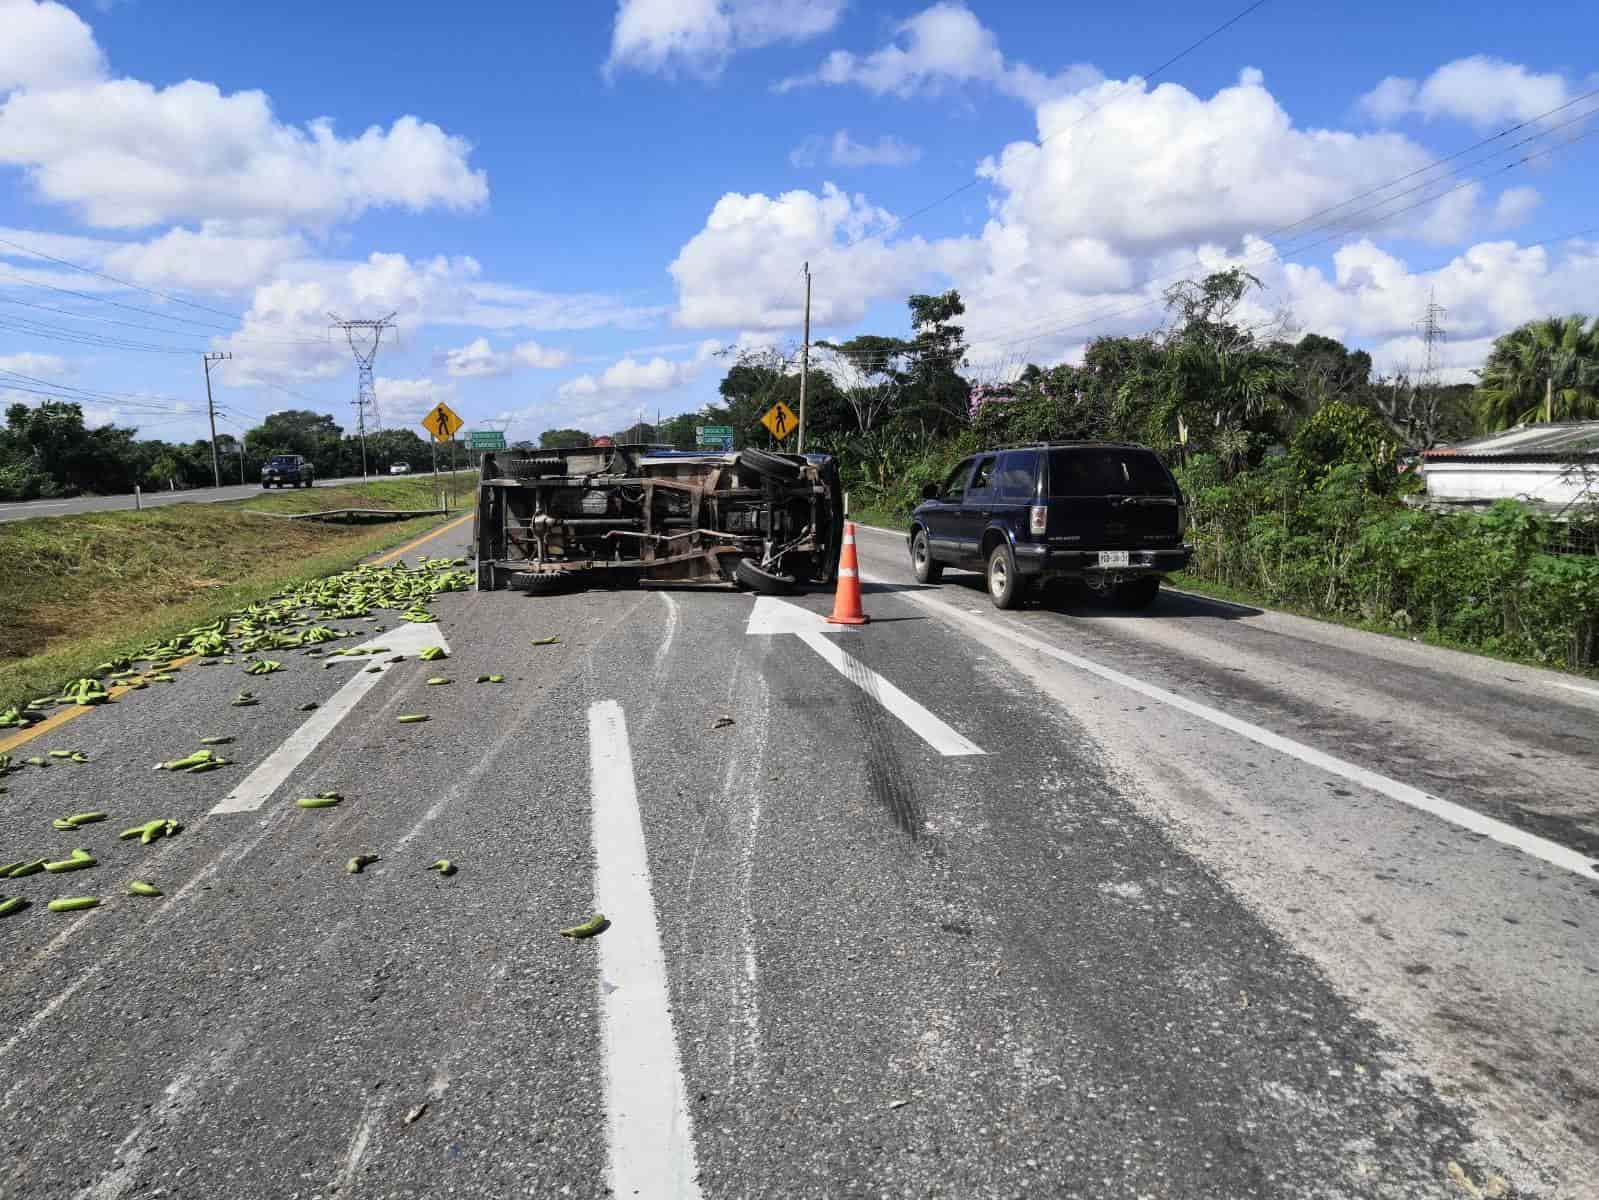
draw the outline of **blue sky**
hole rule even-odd
[[[1113,6],[839,0],[622,0],[621,4],[435,6],[285,3],[220,10],[197,21],[192,6],[144,0],[76,4],[0,0],[0,270],[0,394],[34,403],[46,392],[82,399],[89,414],[177,438],[203,433],[203,350],[231,349],[218,398],[234,431],[276,407],[314,406],[349,421],[354,365],[328,338],[326,313],[399,316],[400,339],[379,352],[379,399],[387,422],[409,422],[441,398],[473,423],[509,422],[513,438],[571,423],[597,432],[713,401],[727,346],[794,348],[804,260],[815,271],[816,337],[903,332],[906,293],[957,287],[967,299],[974,377],[1075,357],[1089,337],[1155,327],[1164,283],[1239,261],[1265,280],[1251,323],[1331,333],[1367,347],[1385,370],[1420,365],[1414,324],[1430,293],[1449,309],[1445,372],[1467,378],[1496,332],[1543,312],[1599,308],[1599,233],[1561,237],[1596,225],[1593,127],[1599,76],[1555,30],[1584,26],[1582,9],[1513,22],[1497,4],[1264,4],[1148,82],[1140,77],[1247,6],[1129,1]],[[1448,162],[1441,159],[1523,121],[1523,129]],[[902,224],[902,217],[969,183],[959,194]]]

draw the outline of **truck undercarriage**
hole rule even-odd
[[[831,583],[836,575],[844,514],[837,465],[829,456],[777,454],[759,450],[691,452],[651,446],[627,445],[484,455],[474,532],[479,590],[514,588],[536,593],[586,586],[627,584],[693,586],[738,584],[765,592],[783,592],[802,582]]]

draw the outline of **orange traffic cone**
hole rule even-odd
[[[834,611],[828,619],[829,623],[858,625],[868,623],[870,618],[863,612],[859,579],[856,546],[856,525],[852,522],[846,522],[842,546]]]

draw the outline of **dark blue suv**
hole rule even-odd
[[[1183,543],[1185,501],[1175,479],[1153,451],[1137,445],[1102,442],[1075,442],[1006,447],[986,451],[963,460],[942,484],[927,483],[911,518],[909,545],[917,581],[936,584],[946,566],[984,571],[993,603],[1002,610],[1019,604],[1029,587],[1060,579],[1078,580],[1125,608],[1143,608],[1155,601],[1163,574],[1184,568],[1193,550]]]

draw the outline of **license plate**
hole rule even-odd
[[[1100,551],[1098,555],[1098,565],[1102,567],[1125,567],[1129,565],[1129,551]]]

